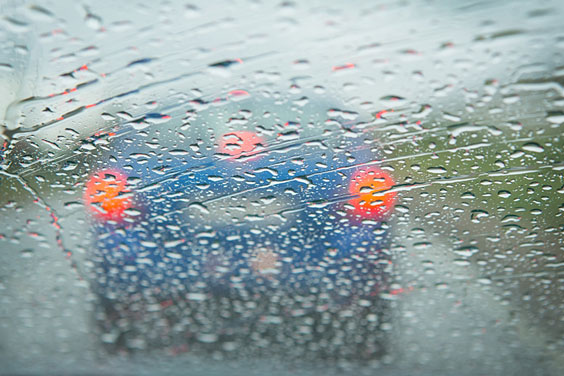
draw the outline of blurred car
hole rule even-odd
[[[124,348],[171,345],[182,346],[188,338],[196,338],[198,343],[212,342],[211,348],[240,339],[252,331],[244,330],[237,335],[237,327],[268,321],[268,305],[288,299],[312,299],[309,310],[287,311],[287,317],[270,318],[277,326],[287,324],[291,317],[314,316],[329,312],[340,314],[354,306],[370,315],[376,329],[381,325],[374,313],[382,302],[379,295],[387,289],[387,276],[390,263],[387,219],[393,210],[396,193],[390,190],[394,184],[392,176],[379,166],[378,140],[358,126],[367,120],[365,115],[339,109],[326,99],[307,97],[278,100],[238,89],[213,100],[195,100],[182,107],[183,116],[151,112],[108,135],[110,142],[106,156],[86,182],[84,200],[92,218],[91,227],[96,239],[90,256],[92,288],[104,304],[103,326],[110,335],[108,342],[121,343]],[[152,312],[163,310],[177,313],[167,316],[166,330],[157,330],[152,338],[146,328]],[[202,308],[213,300],[216,308],[224,297],[229,308],[202,320]],[[368,358],[383,348],[376,343],[367,344],[362,341],[359,345]],[[241,317],[237,313],[236,303],[256,305]],[[358,347],[348,345],[346,351],[358,356]],[[173,326],[180,338],[171,339]],[[180,124],[170,119],[183,119]]]

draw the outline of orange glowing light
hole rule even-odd
[[[397,193],[388,191],[394,186],[395,182],[387,172],[375,167],[362,167],[353,174],[349,187],[349,194],[356,196],[348,202],[354,208],[350,211],[355,215],[365,219],[371,219],[381,221],[387,219],[393,210],[395,203]],[[384,192],[379,195],[378,192]]]
[[[93,174],[86,184],[86,189],[84,195],[84,200],[87,206],[96,218],[106,220],[120,220],[125,218],[125,211],[133,206],[130,198],[125,194],[130,191],[127,188],[127,179],[126,175],[116,170],[106,169],[97,172]]]

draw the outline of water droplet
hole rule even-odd
[[[499,197],[506,198],[510,197],[511,195],[511,193],[509,191],[505,190],[502,190],[498,191],[498,193]]]
[[[522,149],[526,151],[537,153],[541,153],[544,152],[544,148],[539,145],[540,144],[534,143],[528,143],[524,145],[523,145]]]
[[[448,171],[443,167],[439,167],[441,166],[437,167],[431,167],[427,168],[427,171],[434,174],[444,174]]]

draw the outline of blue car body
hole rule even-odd
[[[96,241],[92,253],[94,291],[108,301],[127,301],[136,296],[156,296],[158,300],[177,299],[192,293],[230,294],[234,291],[268,294],[278,291],[300,294],[327,292],[344,302],[353,298],[374,296],[386,289],[386,269],[390,261],[388,228],[381,218],[364,218],[351,212],[349,184],[355,173],[379,164],[378,142],[363,130],[364,119],[357,114],[314,102],[305,108],[287,110],[288,104],[276,104],[270,99],[250,97],[240,101],[211,102],[198,109],[189,109],[184,116],[150,113],[117,131],[112,137],[106,160],[100,162],[99,173],[127,180],[127,189],[120,193],[128,203],[118,218],[93,217],[92,226]]]

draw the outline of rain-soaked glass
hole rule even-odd
[[[559,1],[173,1],[0,1],[0,374],[263,375],[560,375],[564,373],[564,4]]]

